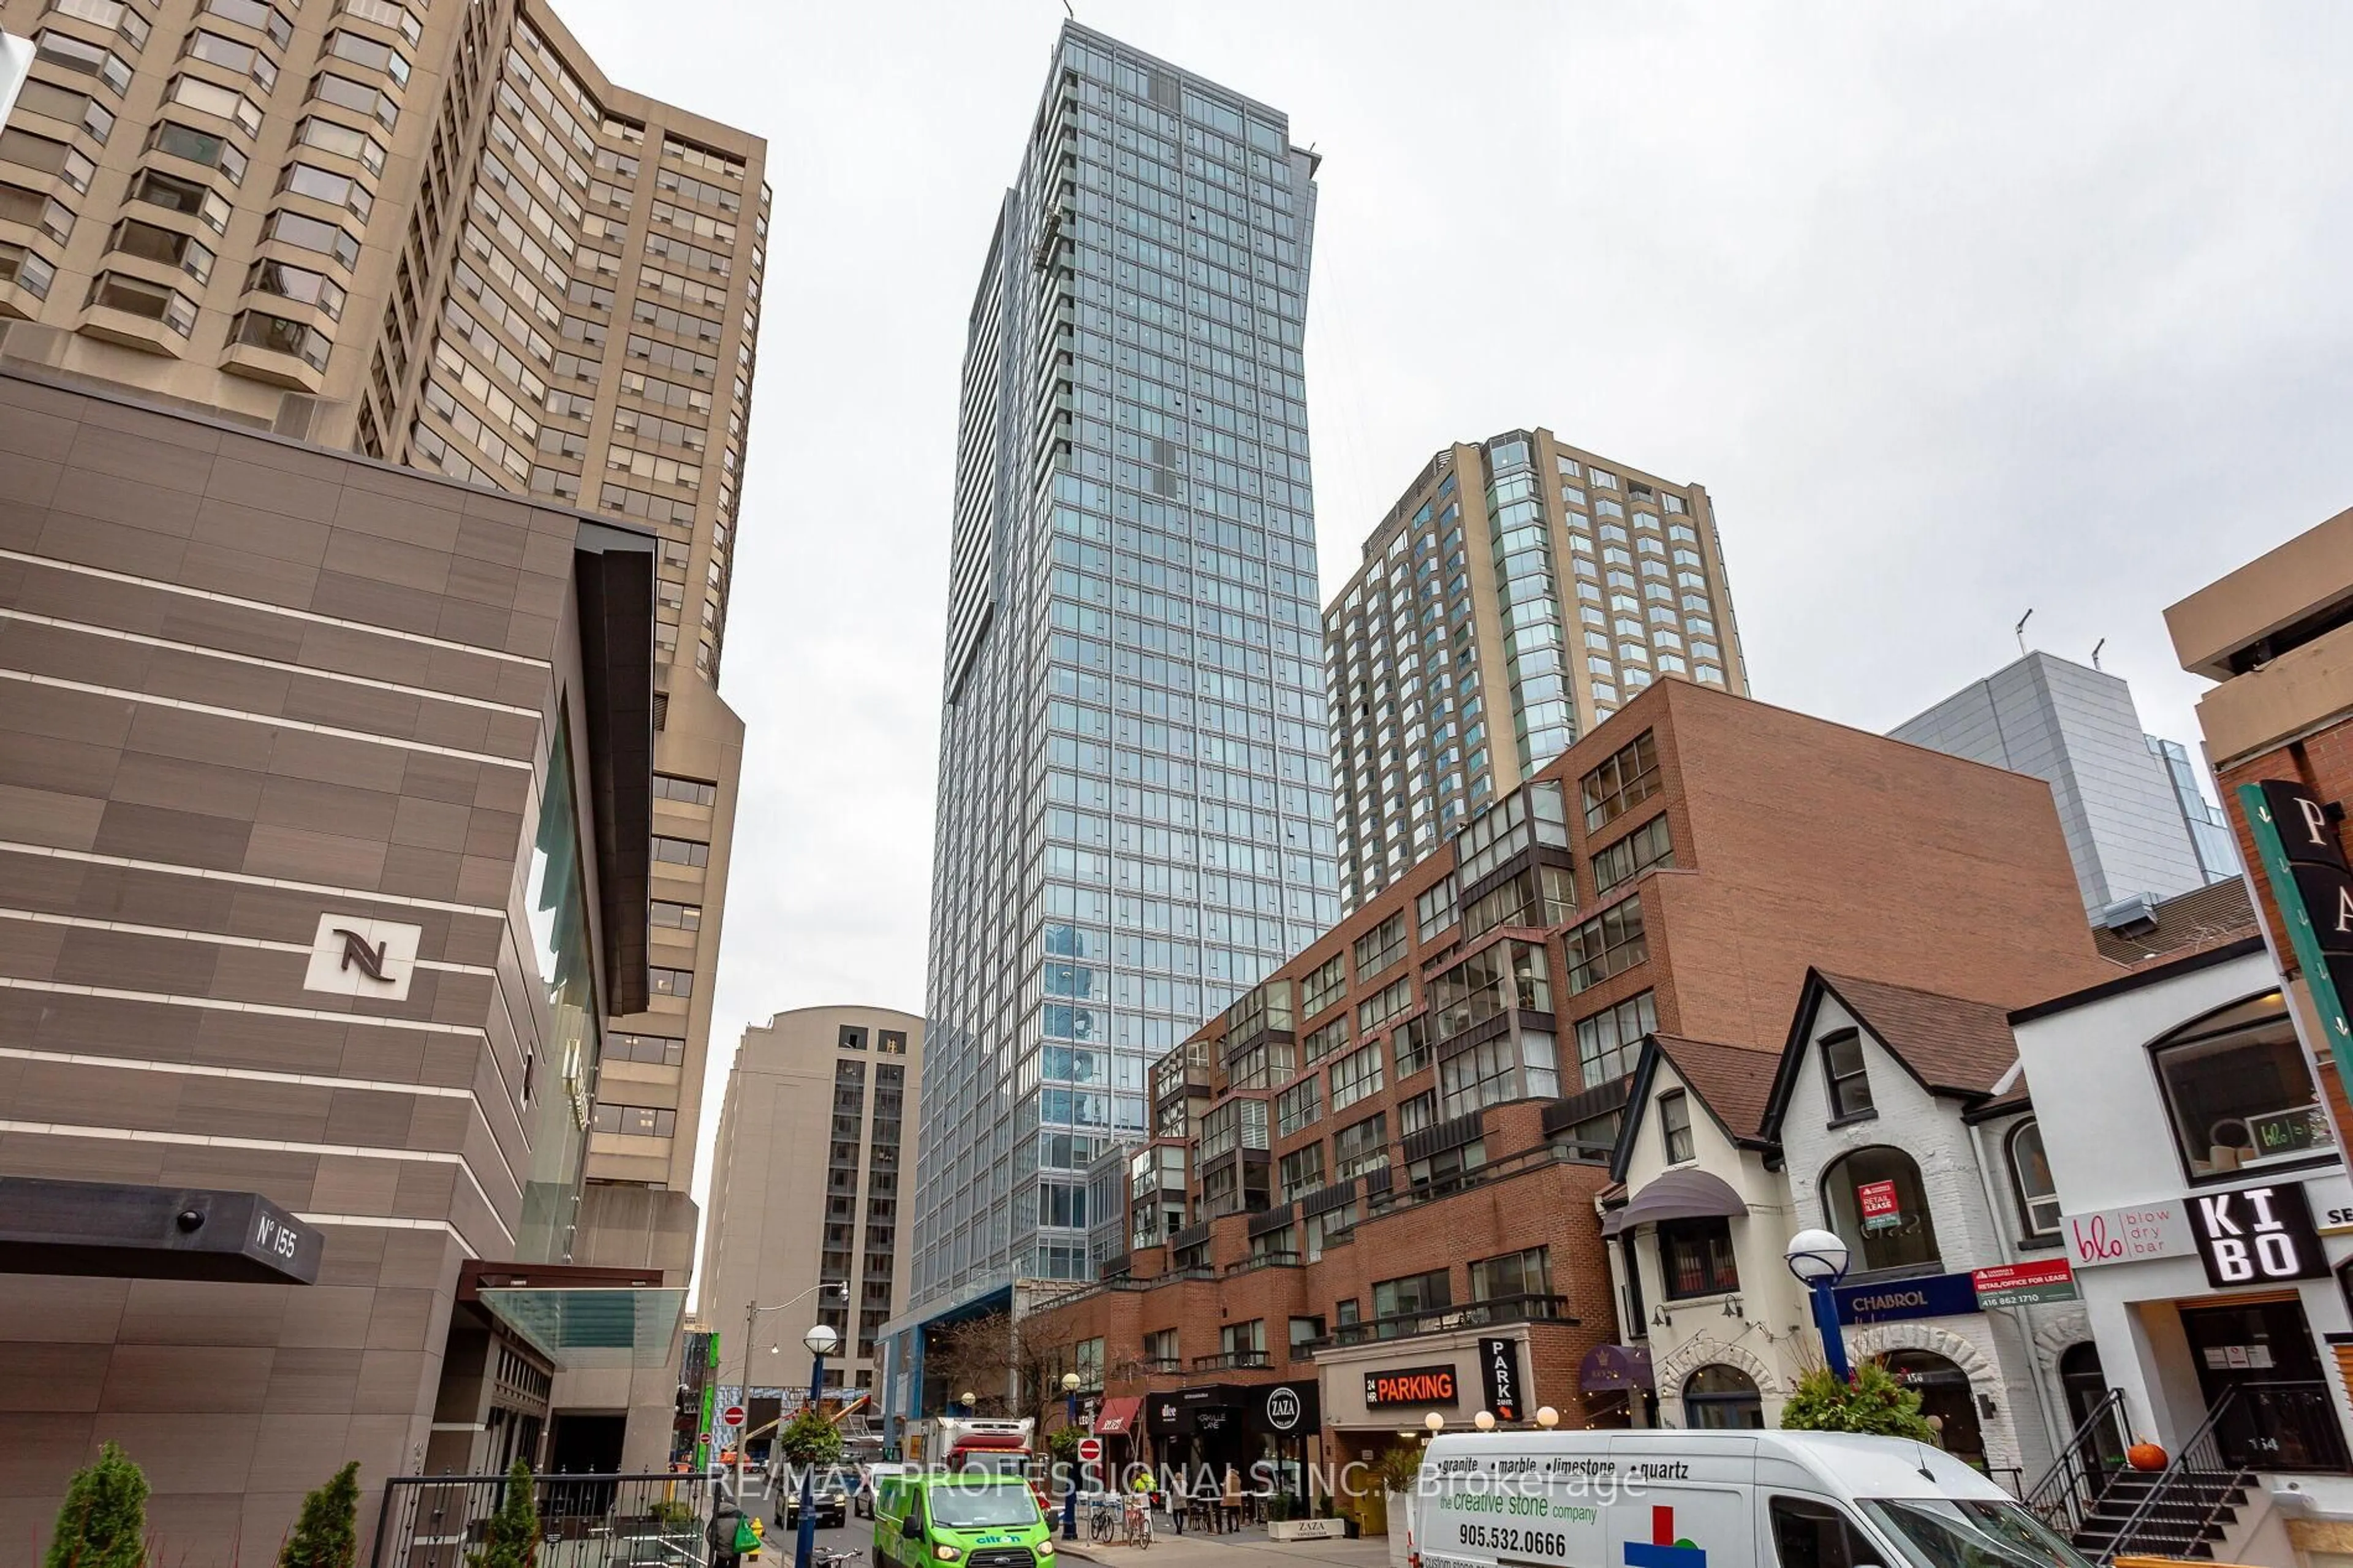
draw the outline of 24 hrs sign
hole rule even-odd
[[[2301,1184],[2283,1184],[2193,1195],[2189,1202],[2192,1232],[2211,1284],[2218,1288],[2245,1287],[2328,1277],[2330,1270]]]

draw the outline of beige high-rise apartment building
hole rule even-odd
[[[820,1321],[841,1334],[842,1354],[828,1366],[827,1387],[873,1389],[879,1370],[877,1335],[907,1298],[908,1231],[902,1203],[912,1196],[913,1110],[923,1067],[923,1018],[873,1006],[820,1006],[783,1013],[745,1030],[728,1079],[714,1152],[699,1310],[702,1320],[722,1334],[721,1394],[740,1398],[749,1361],[749,1424],[755,1428],[776,1413],[781,1396],[806,1391],[809,1363],[799,1336]],[[749,1345],[743,1343],[746,1307],[759,1306]],[[819,1293],[821,1282],[848,1287]]]
[[[754,357],[768,200],[763,140],[614,85],[552,13],[530,0],[0,0],[0,26],[38,45],[30,80],[0,137],[0,357],[72,382],[120,387],[206,416],[626,521],[658,532],[651,945],[647,1010],[607,1021],[573,1263],[649,1268],[686,1282],[697,1225],[690,1188],[742,744],[742,722],[717,695]],[[424,634],[472,635],[508,612],[495,566],[463,598],[480,606],[458,628],[417,563],[390,552],[377,564],[371,613]],[[637,1386],[558,1387],[559,1404],[639,1407],[628,1442],[632,1464],[666,1457],[671,1374],[645,1370]]]
[[[1506,432],[1481,444],[1457,443],[1435,454],[1366,542],[1360,565],[1323,614],[1342,906],[1359,908],[1485,806],[1502,798],[1656,679],[1677,676],[1746,695],[1745,670],[1712,504],[1703,486],[1673,482],[1565,444],[1544,428]]]

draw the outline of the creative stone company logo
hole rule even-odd
[[[329,912],[321,914],[311,952],[303,988],[315,992],[399,1001],[408,996],[421,933],[420,926]]]
[[[1673,1507],[1654,1505],[1651,1509],[1651,1539],[1647,1542],[1629,1540],[1624,1547],[1625,1568],[1706,1568],[1706,1552],[1689,1539],[1676,1536]]]

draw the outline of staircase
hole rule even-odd
[[[2126,1426],[2121,1393],[2112,1390],[2071,1435],[2050,1469],[2024,1497],[2025,1506],[2093,1563],[2104,1564],[2123,1554],[2210,1560],[2250,1501],[2253,1472],[2225,1458],[2215,1430],[2235,1405],[2236,1388],[2216,1404],[2177,1457],[2159,1473],[2132,1470],[2121,1462],[2130,1437]]]
[[[2091,1562],[2105,1563],[2126,1549],[2134,1555],[2212,1560],[2215,1548],[2245,1504],[2252,1478],[2241,1470],[2181,1468],[2158,1474],[2120,1470],[2108,1481],[2071,1533],[2072,1544]]]

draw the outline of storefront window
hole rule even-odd
[[[1831,1228],[1846,1242],[1852,1255],[1852,1270],[1858,1274],[1892,1270],[1931,1272],[1940,1266],[1940,1254],[1917,1163],[1904,1151],[1882,1146],[1855,1151],[1828,1167],[1821,1179],[1822,1203]]]
[[[576,1211],[589,1107],[587,1098],[600,1053],[599,1022],[566,713],[559,710],[531,855],[526,906],[534,961],[548,1005],[549,1027],[531,1057],[522,1116],[532,1130],[531,1161],[525,1185],[516,1258],[526,1262],[563,1261],[568,1257]]]
[[[2198,1020],[2153,1049],[2183,1164],[2194,1181],[2321,1155],[2334,1147],[2334,1138],[2279,992],[2274,992]]]

